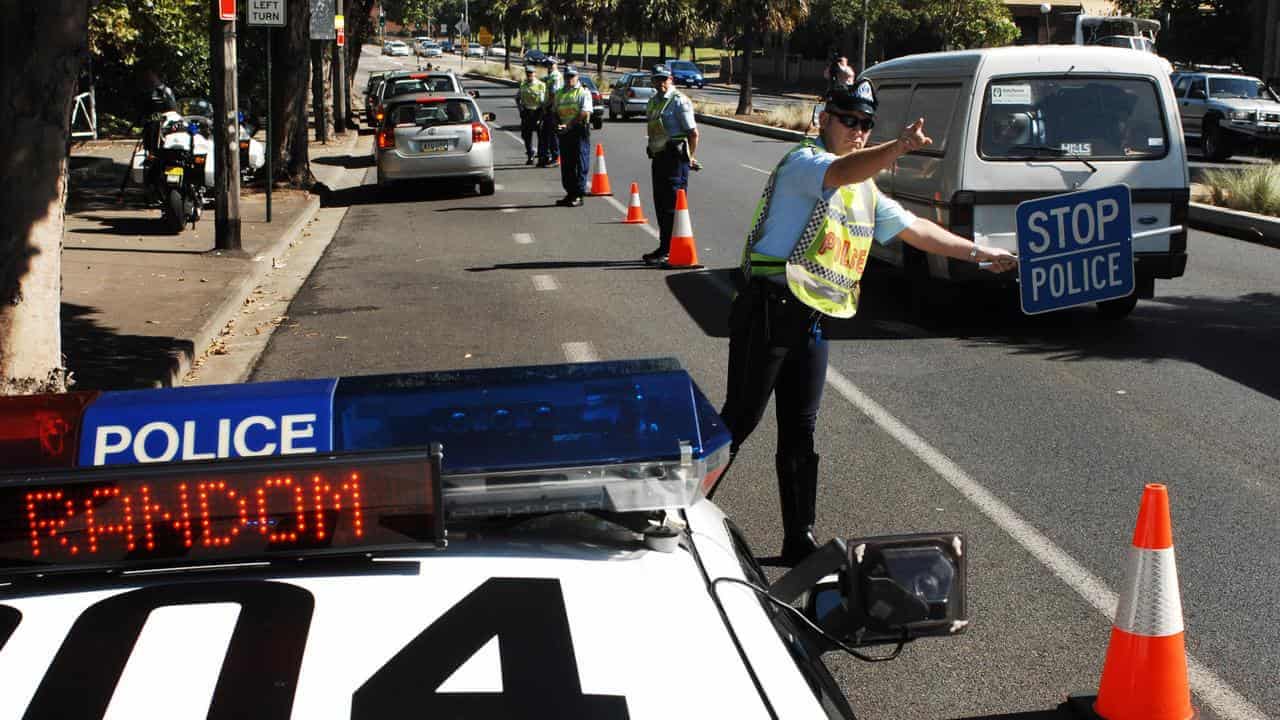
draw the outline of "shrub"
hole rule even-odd
[[[1212,204],[1233,209],[1273,216],[1280,216],[1280,166],[1274,165],[1252,167],[1242,170],[1224,170],[1218,169],[1206,171],[1203,182],[1210,188]]]
[[[812,105],[805,103],[790,103],[763,112],[757,111],[748,119],[749,121],[801,132],[809,131],[812,115]],[[743,119],[735,114],[736,106],[729,104],[701,101],[694,98],[693,102],[695,111],[704,114]]]

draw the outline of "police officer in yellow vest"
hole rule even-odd
[[[694,156],[699,138],[692,105],[688,98],[674,88],[672,75],[666,65],[656,65],[651,72],[652,83],[656,92],[647,105],[648,133],[647,155],[652,159],[651,170],[655,207],[659,229],[659,247],[641,257],[647,264],[661,265],[666,262],[670,247],[675,211],[676,190],[688,188],[689,169],[699,167]]]
[[[559,141],[556,130],[557,121],[556,116],[556,97],[563,88],[564,82],[562,74],[556,70],[554,61],[549,58],[544,61],[547,72],[543,79],[546,89],[546,104],[544,108],[542,125],[539,140],[539,154],[538,167],[544,167],[558,163],[560,155]]]
[[[526,165],[532,164],[535,153],[533,141],[535,135],[540,136],[542,119],[546,101],[546,86],[535,74],[535,67],[525,66],[525,79],[519,84],[517,99],[521,123],[521,133],[526,152]],[[546,154],[541,149],[542,141],[539,136],[539,156]]]
[[[593,108],[591,94],[578,82],[578,71],[572,66],[565,68],[565,87],[556,96],[556,115],[561,155],[561,181],[567,195],[556,203],[562,206],[583,206],[583,198],[587,193],[590,158],[590,119]]]
[[[921,250],[963,260],[991,263],[987,268],[1000,273],[1016,267],[1016,257],[1004,250],[981,246],[914,215],[878,192],[872,179],[878,171],[892,167],[897,158],[930,144],[922,117],[903,129],[896,140],[863,149],[874,123],[877,102],[871,82],[863,80],[853,86],[833,88],[820,115],[820,136],[794,147],[772,171],[748,236],[742,262],[746,287],[734,298],[729,317],[730,341],[726,400],[721,415],[732,434],[731,452],[734,456],[762,417],[771,395],[775,395],[778,435],[775,458],[783,525],[782,564],[794,565],[818,547],[814,535],[819,455],[815,452],[814,433],[827,368],[828,350],[822,327],[823,317],[849,318],[856,314],[859,284],[872,242],[886,243],[896,237]]]

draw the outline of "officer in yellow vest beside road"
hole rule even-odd
[[[667,261],[673,228],[677,189],[687,189],[690,168],[700,168],[694,156],[698,144],[699,136],[691,100],[675,89],[671,71],[664,65],[656,65],[651,72],[652,84],[656,92],[649,101],[647,109],[647,153],[651,160],[651,175],[656,213],[659,229],[659,247],[641,257],[649,265],[663,265]]]
[[[734,456],[761,419],[771,395],[775,395],[778,436],[775,458],[783,529],[781,563],[793,566],[818,547],[814,534],[819,454],[815,453],[814,434],[829,359],[822,327],[823,317],[850,318],[856,313],[860,281],[872,241],[886,244],[895,237],[925,252],[982,263],[994,273],[1015,269],[1016,257],[1005,250],[981,246],[916,216],[879,192],[871,178],[903,156],[930,144],[922,117],[903,129],[896,140],[863,149],[874,123],[877,102],[872,84],[864,79],[853,86],[834,88],[827,98],[818,137],[795,146],[773,170],[755,214],[742,259],[745,285],[732,302],[729,320],[730,340],[726,400],[720,413],[732,435],[731,452]]]
[[[546,104],[542,115],[543,119],[539,141],[539,151],[538,168],[558,164],[560,156],[559,142],[556,130],[557,121],[556,116],[556,97],[563,88],[564,82],[562,74],[556,70],[554,61],[549,58],[544,61],[547,72],[543,79],[546,90]]]
[[[583,198],[587,193],[590,158],[590,120],[593,108],[591,94],[579,82],[577,69],[571,66],[565,69],[565,87],[556,96],[556,116],[561,155],[561,180],[567,195],[556,203],[562,206],[583,206]]]
[[[521,133],[526,152],[526,165],[532,164],[535,153],[533,139],[538,136],[539,149],[538,154],[541,158],[546,152],[542,150],[541,127],[543,114],[546,102],[546,86],[535,74],[535,67],[525,66],[525,79],[519,84],[517,100],[521,123]]]

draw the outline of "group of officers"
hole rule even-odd
[[[517,98],[527,165],[532,165],[536,154],[538,168],[559,164],[565,196],[556,204],[571,207],[581,206],[587,192],[590,169],[590,121],[594,109],[591,93],[581,85],[576,67],[567,66],[562,73],[556,69],[554,61],[549,59],[543,62],[547,73],[540,79],[534,66],[525,66],[525,79],[520,83]],[[699,137],[691,100],[674,88],[673,76],[665,65],[657,65],[650,72],[655,93],[647,105],[647,154],[650,159],[656,215],[659,227],[659,247],[641,257],[648,265],[662,266],[667,262],[674,222],[677,189],[687,190],[690,170],[701,169],[695,155]]]
[[[930,145],[922,117],[897,131],[893,140],[873,145],[868,143],[879,103],[874,86],[866,79],[855,82],[847,65],[832,73],[816,137],[807,137],[779,160],[758,203],[741,257],[742,281],[730,308],[728,322],[730,339],[725,402],[719,414],[732,435],[730,463],[761,420],[771,398],[775,401],[778,431],[775,459],[783,530],[780,564],[794,565],[819,547],[814,532],[819,464],[814,437],[829,358],[823,322],[855,315],[860,283],[873,243],[887,244],[895,238],[926,252],[979,264],[994,273],[1015,269],[1017,257],[1002,249],[982,246],[914,215],[878,191],[873,178],[903,155]],[[588,186],[591,97],[578,83],[576,70],[569,66],[561,77],[550,60],[548,74],[540,80],[529,66],[518,97],[528,163],[533,163],[536,133],[538,166],[554,164],[559,156],[565,196],[558,205],[579,206]],[[691,101],[673,87],[671,72],[660,64],[650,72],[655,93],[647,107],[647,146],[660,235],[660,247],[642,257],[647,264],[665,265],[672,235],[676,191],[688,187],[689,172],[700,168],[695,156],[699,138]]]

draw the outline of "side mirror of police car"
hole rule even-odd
[[[490,112],[485,112],[483,118],[488,122],[495,122],[497,118],[496,113]]]
[[[824,108],[823,104],[819,103],[814,105],[811,118],[811,128],[818,128],[820,125],[820,114]]]
[[[933,533],[831,541],[783,577],[770,590],[771,595],[801,608],[806,616],[831,636],[851,647],[905,642],[923,637],[947,637],[961,633],[968,625],[965,593],[967,558],[965,542],[962,533]]]
[[[479,98],[480,96],[478,90],[470,90],[466,92],[468,93],[467,94],[474,98]]]

